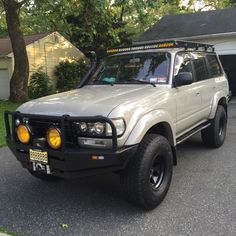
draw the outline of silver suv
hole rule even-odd
[[[173,165],[177,165],[176,146],[197,132],[201,131],[203,143],[211,148],[218,148],[223,144],[226,136],[228,96],[229,92],[227,79],[219,60],[211,45],[178,41],[164,42],[111,49],[107,51],[108,55],[98,66],[95,59],[91,68],[76,90],[70,91],[30,101],[20,106],[16,113],[5,111],[5,119],[7,135],[6,139],[9,147],[24,168],[27,168],[32,175],[45,180],[56,180],[62,178],[69,178],[112,171],[120,174],[123,187],[129,201],[138,205],[145,209],[153,209],[164,199],[171,182]]]

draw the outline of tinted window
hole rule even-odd
[[[207,55],[207,57],[206,57],[208,62],[211,76],[217,76],[221,75],[221,69],[216,56],[214,55]]]
[[[193,59],[193,65],[195,70],[196,78],[197,81],[205,80],[205,79],[209,78],[209,76],[206,64],[204,57],[198,57]]]

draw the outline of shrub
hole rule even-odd
[[[85,74],[87,72],[88,68],[87,62],[85,60],[81,59],[82,60],[72,62],[66,61],[60,62],[58,66],[55,69],[55,76],[57,77],[57,81],[56,88],[59,92],[64,91],[65,91],[76,88],[78,85],[81,79]]]
[[[53,93],[53,87],[50,82],[50,78],[48,77],[46,73],[43,72],[41,68],[39,68],[36,72],[31,75],[30,82],[28,89],[29,98],[31,98],[33,99],[49,95]]]

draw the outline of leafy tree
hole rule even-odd
[[[76,88],[79,84],[80,80],[85,74],[87,71],[88,67],[87,63],[84,59],[80,59],[79,61],[72,62],[66,61],[60,62],[58,66],[55,69],[55,76],[57,77],[57,81],[56,88],[59,92],[65,91]]]
[[[108,1],[84,0],[80,0],[80,10],[77,15],[71,15],[67,17],[67,21],[71,24],[73,35],[72,40],[82,51],[95,50],[99,53],[106,48],[112,46],[124,43],[130,43],[131,39],[129,34],[125,28],[125,22],[120,20],[122,16],[118,16],[117,12],[113,10],[113,6]]]
[[[202,11],[211,10],[222,9],[226,7],[232,7],[236,2],[236,0],[199,0],[197,1],[193,0],[189,0],[185,6],[184,5],[183,10],[188,11],[194,11],[192,12]]]
[[[142,33],[159,19],[164,14],[177,12],[179,8],[179,0],[162,0],[158,1],[148,0],[106,0],[102,1],[90,0],[80,0],[79,10],[78,13],[67,16],[67,21],[71,24],[73,35],[72,40],[82,51],[95,50],[101,55],[105,48],[119,45],[130,44],[133,38]]]
[[[21,8],[27,1],[7,0],[0,0],[5,12],[8,31],[11,41],[14,57],[14,71],[10,83],[10,100],[14,102],[23,102],[28,100],[27,86],[29,73],[29,66],[25,43],[23,37],[22,31],[20,25],[20,21],[19,16]]]
[[[25,33],[29,34],[47,32],[53,31],[57,31],[61,33],[69,39],[70,39],[72,35],[70,27],[65,18],[68,14],[70,14],[76,10],[76,6],[81,2],[77,0],[35,0],[29,2],[32,4],[25,6],[22,12],[22,22],[23,28]]]

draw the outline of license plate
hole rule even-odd
[[[48,164],[48,153],[40,150],[34,150],[30,149],[29,152],[30,161],[33,162],[40,162],[38,163]]]

